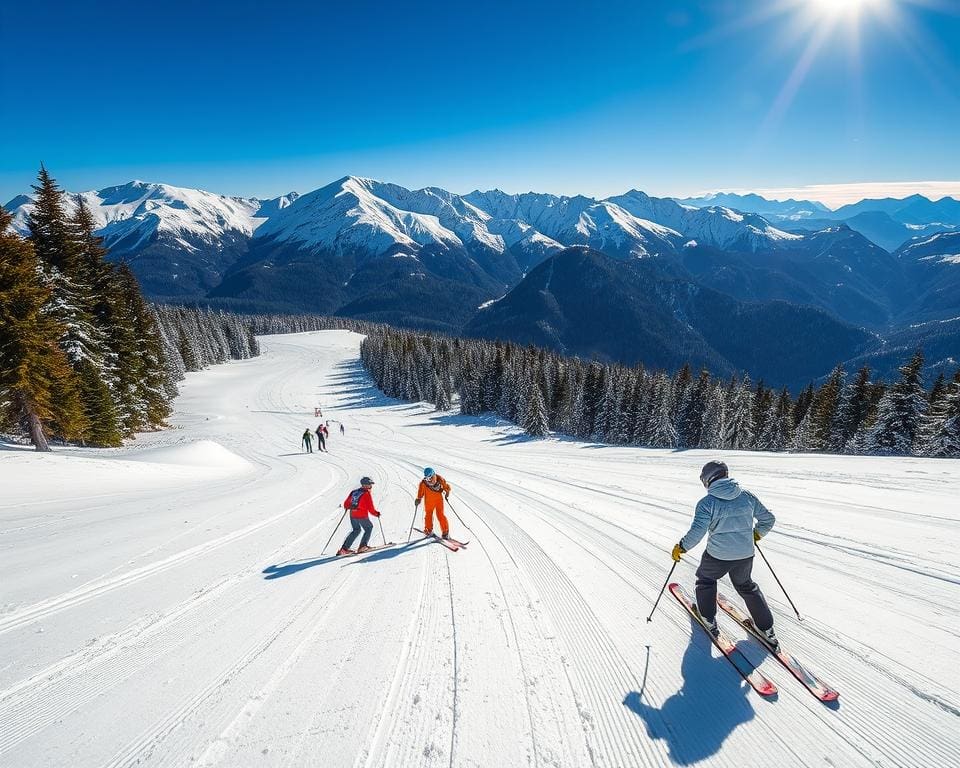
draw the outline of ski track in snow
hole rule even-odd
[[[710,454],[596,446],[563,440],[531,441],[492,419],[468,420],[382,397],[356,363],[359,337],[344,331],[263,338],[263,357],[189,375],[172,421],[182,429],[140,436],[135,445],[112,453],[73,449],[49,456],[15,451],[0,452],[0,479],[12,493],[0,509],[0,551],[7,560],[0,608],[0,766],[75,766],[485,766],[919,766],[960,764],[960,611],[960,521],[952,491],[960,477],[960,462],[732,453],[726,456],[736,475],[777,513],[778,525],[763,546],[805,616],[798,622],[760,558],[754,572],[772,605],[783,644],[842,693],[838,704],[823,706],[739,627],[724,623],[740,648],[780,689],[772,701],[754,694],[670,595],[663,596],[652,623],[644,621],[670,567],[669,548],[686,529],[699,494],[697,471]],[[374,545],[382,532],[397,545],[355,558],[332,557],[348,527],[342,522],[325,552],[320,551],[342,514],[341,501],[362,473],[375,476]],[[426,463],[437,467],[455,488],[446,510],[453,536],[471,542],[458,553],[421,537],[408,540],[416,485]],[[179,465],[157,472],[149,449],[187,447],[210,440],[247,461],[217,471]],[[347,436],[331,435],[328,454],[303,455],[297,445],[316,404],[347,425]],[[75,463],[87,473],[41,497],[30,491],[53,470],[68,481]],[[673,577],[691,589],[700,547],[679,565]]]

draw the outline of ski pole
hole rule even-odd
[[[794,611],[799,621],[804,621],[789,595],[786,591],[759,545],[759,543],[755,541],[755,546],[774,577]]]
[[[382,538],[383,538],[384,543],[385,547],[387,544],[387,540],[386,540],[382,524],[382,520],[378,516],[378,521],[380,526]]]
[[[414,512],[412,518],[407,540],[408,544],[412,537],[412,533],[418,509],[418,505],[414,501]]]
[[[331,542],[339,527],[346,515],[347,510],[345,508],[343,514],[339,520],[336,527],[331,534],[331,535],[321,551],[321,555],[322,555]]]
[[[675,560],[669,572],[654,604],[650,614],[646,620],[648,623],[652,621],[652,618],[658,604],[670,580],[678,561]]]
[[[448,497],[445,500],[451,511],[457,518],[461,525],[467,530],[472,532],[472,530],[467,526],[450,501]]]

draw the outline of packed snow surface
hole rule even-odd
[[[360,337],[343,331],[262,338],[263,356],[188,375],[169,431],[145,435],[119,450],[64,449],[45,456],[7,445],[0,453],[0,546],[4,563],[0,607],[0,766],[664,766],[960,766],[960,504],[960,461],[725,453],[735,477],[774,510],[778,523],[763,547],[805,618],[799,623],[762,561],[753,572],[773,605],[781,642],[842,693],[837,703],[825,707],[731,622],[719,620],[781,692],[771,701],[753,693],[668,593],[649,624],[645,620],[671,565],[669,550],[686,529],[699,496],[698,469],[713,454],[531,440],[496,420],[468,419],[386,399],[372,387],[357,359]],[[363,473],[372,475],[385,536],[398,546],[340,561],[330,556],[345,535],[339,504]],[[428,464],[452,482],[451,533],[471,544],[456,554],[431,541],[407,540],[417,482]],[[329,454],[302,454],[299,439],[319,404],[330,423]],[[692,591],[699,547],[679,564],[673,577]]]

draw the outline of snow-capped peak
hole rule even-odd
[[[262,201],[256,198],[230,197],[200,190],[138,180],[123,184],[76,194],[64,193],[64,202],[68,212],[73,212],[77,195],[85,201],[98,228],[98,232],[114,250],[130,251],[158,236],[167,236],[189,250],[197,240],[213,244],[228,233],[248,237],[276,211],[282,209],[297,197],[296,193],[272,200]],[[25,234],[28,230],[27,221],[34,202],[32,196],[22,195],[11,201],[15,229]]]

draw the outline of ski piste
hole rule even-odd
[[[470,542],[461,542],[450,538],[444,539],[440,536],[434,533],[427,533],[421,529],[415,528],[412,529],[422,534],[426,537],[434,539],[442,544],[452,551],[459,551],[459,549],[464,548]]]
[[[773,682],[760,673],[738,649],[732,639],[721,630],[718,637],[714,637],[706,628],[700,619],[695,607],[695,603],[679,583],[671,583],[668,588],[674,596],[686,609],[711,640],[743,678],[747,681],[756,692],[764,696],[770,696],[777,693],[777,689]]]
[[[774,650],[766,641],[762,634],[756,628],[749,617],[745,616],[741,610],[721,593],[718,593],[718,605],[732,618],[765,646],[793,675],[800,682],[817,698],[823,702],[835,701],[839,696],[838,692],[811,672],[791,654],[783,650],[782,642],[778,650]]]
[[[388,542],[387,544],[371,547],[363,552],[353,551],[342,555],[338,554],[334,556],[341,558],[367,554],[373,552],[394,546],[397,544],[394,542]]]

